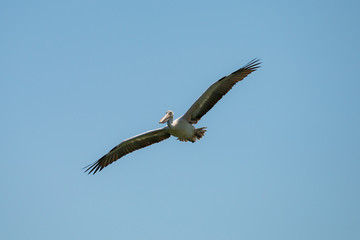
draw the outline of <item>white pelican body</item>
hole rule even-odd
[[[167,122],[168,128],[167,128],[169,133],[174,136],[179,138],[178,139],[178,140],[183,141],[189,141],[194,142],[197,140],[195,139],[200,139],[204,134],[206,130],[202,130],[205,128],[195,129],[195,128],[191,123],[182,117],[179,118],[173,121],[173,113],[171,110],[167,111],[165,116],[158,122],[161,123]]]
[[[85,172],[92,173],[94,174],[123,156],[134,151],[164,140],[168,138],[172,135],[178,138],[178,140],[188,142],[186,141],[194,142],[202,138],[206,132],[205,127],[195,129],[194,125],[238,82],[242,80],[253,71],[260,67],[260,63],[258,59],[254,59],[245,66],[229,75],[222,78],[210,86],[195,102],[183,116],[173,121],[174,115],[171,110],[167,111],[164,117],[158,123],[167,123],[167,126],[162,128],[146,132],[125,140],[111,150],[97,161],[87,166]]]
[[[194,137],[195,133],[195,127],[191,124],[185,120],[184,120],[180,118],[177,119],[171,123],[168,122],[169,132],[172,135],[179,138],[184,139],[188,139]]]

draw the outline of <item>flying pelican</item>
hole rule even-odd
[[[248,64],[229,75],[222,78],[213,84],[201,95],[184,115],[174,121],[174,111],[168,110],[163,118],[160,119],[159,124],[166,123],[168,126],[146,132],[125,140],[111,150],[97,161],[85,167],[88,174],[96,173],[120,158],[134,151],[164,140],[168,138],[172,135],[178,138],[178,140],[186,142],[189,141],[193,143],[203,137],[206,131],[206,127],[196,128],[192,125],[197,123],[231,88],[238,82],[244,79],[248,75],[259,68],[261,63],[260,63],[259,59],[254,59],[248,63]]]

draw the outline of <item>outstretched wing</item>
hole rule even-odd
[[[238,82],[244,79],[246,76],[255,71],[260,67],[261,62],[257,59],[254,59],[245,66],[236,71],[229,75],[222,78],[210,86],[197,100],[184,115],[182,118],[188,121],[193,124],[196,124],[220,99]]]
[[[160,142],[170,137],[170,135],[166,127],[160,129],[149,131],[144,133],[125,140],[115,147],[112,150],[97,161],[85,167],[86,168],[85,172],[89,174],[93,173],[94,175],[97,171],[101,171],[105,167],[127,154],[139,149],[143,148],[152,144]]]

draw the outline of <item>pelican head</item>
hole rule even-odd
[[[169,110],[168,110],[163,118],[160,119],[159,123],[165,123],[172,119],[173,119],[174,113],[173,115],[173,111]]]

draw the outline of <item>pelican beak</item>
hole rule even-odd
[[[167,112],[164,117],[160,119],[159,123],[164,123],[168,121],[171,117],[171,113],[169,112]]]

